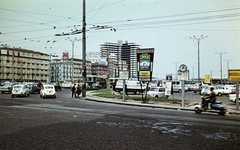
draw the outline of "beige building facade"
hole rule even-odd
[[[17,48],[0,47],[0,80],[18,81],[21,82],[25,81],[26,82],[30,82],[39,81],[46,82],[49,77],[50,60],[50,56],[47,54],[30,50],[28,50]]]

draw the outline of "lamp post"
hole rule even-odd
[[[222,83],[222,55],[228,53],[226,52],[219,52],[221,53],[216,52],[215,54],[219,54],[220,58],[220,65],[221,79],[221,85]]]
[[[174,62],[174,63],[176,66],[176,74],[175,78],[177,81],[177,73],[178,75],[177,64],[180,62]]]
[[[227,61],[227,68],[228,80],[229,82],[229,72],[228,74],[229,68],[229,61],[232,61],[234,59],[227,59],[225,60],[224,58],[224,61]]]
[[[190,39],[192,39],[197,40],[198,44],[198,86],[200,83],[200,55],[199,48],[200,40],[208,37],[206,36],[201,35],[198,39],[196,36],[190,37]]]
[[[68,38],[72,43],[72,58],[71,62],[72,66],[72,83],[74,80],[74,65],[73,61],[74,55],[74,45],[75,41],[79,41],[81,40],[76,38],[76,36],[73,40],[68,37]]]
[[[51,83],[51,57],[58,57],[58,55],[54,54],[51,53],[50,56],[50,61],[49,65],[50,63],[49,71],[50,75],[49,76],[49,83]]]
[[[194,70],[195,66],[192,66],[193,71],[193,75],[192,79],[194,82]]]

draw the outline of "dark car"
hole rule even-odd
[[[102,87],[103,86],[98,83],[93,83],[90,88],[92,90],[96,90],[94,89],[98,90],[96,89],[101,89]]]
[[[37,84],[28,84],[28,86],[31,94],[32,93],[40,93],[41,88],[37,86],[39,85]]]
[[[55,89],[55,91],[60,90],[61,92],[61,85],[59,83],[55,82],[54,82],[49,85],[54,85]]]

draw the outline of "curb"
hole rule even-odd
[[[156,108],[168,109],[177,110],[190,111],[194,111],[194,110],[193,106],[187,107],[174,106],[162,105],[154,105],[146,103],[146,104],[141,103],[141,104],[134,103],[130,102],[123,102],[104,100],[100,100],[96,98],[94,98],[87,96],[89,97],[83,98],[81,98],[85,100],[99,102],[104,103],[108,103],[121,105],[134,106],[141,107]],[[240,115],[240,112],[232,111],[228,112],[228,114],[231,114]]]

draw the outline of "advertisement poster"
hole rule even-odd
[[[208,74],[207,73],[204,77],[204,83],[210,83],[210,75]]]
[[[166,82],[165,93],[165,95],[171,95],[171,88],[172,82]]]
[[[147,49],[138,49],[137,52],[138,71],[138,80],[141,81],[151,81],[152,79],[153,64],[154,50],[153,48],[149,48]]]

